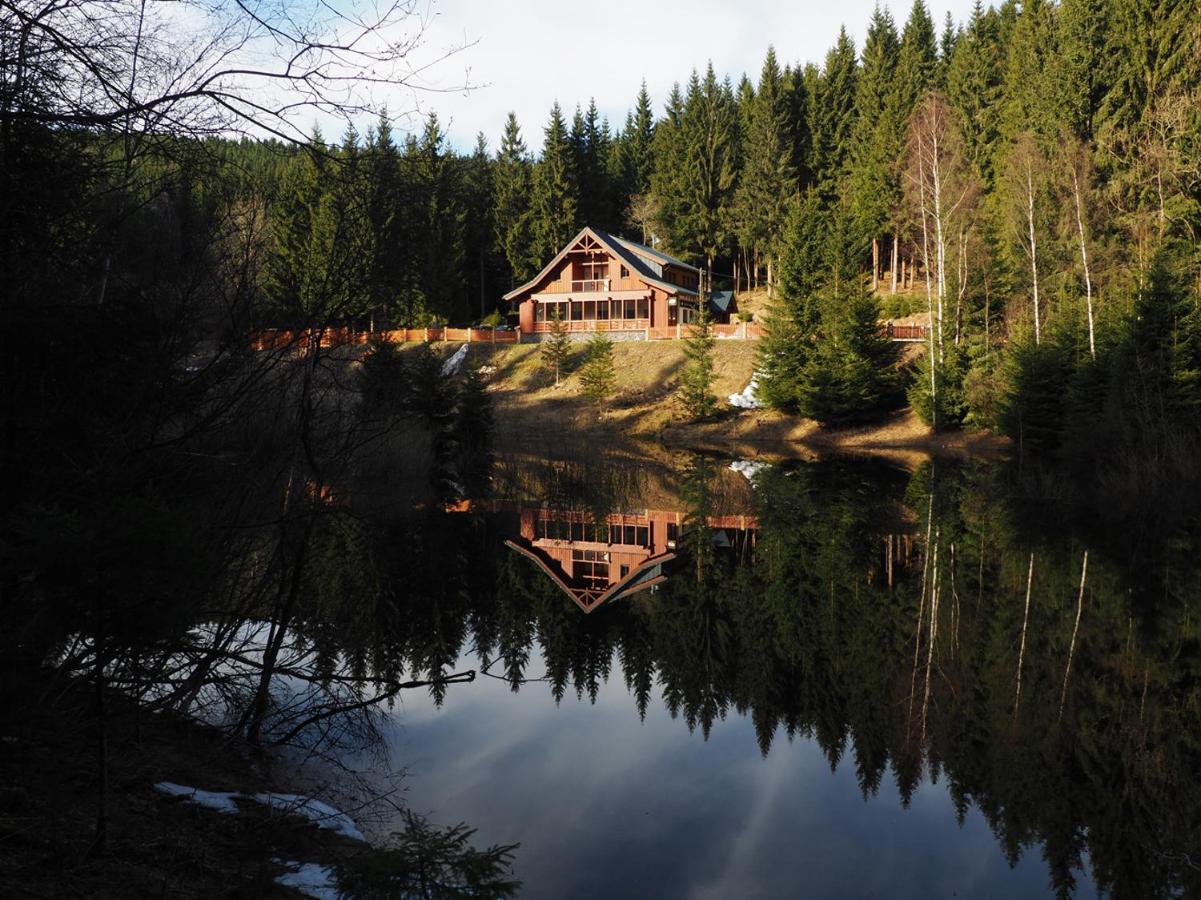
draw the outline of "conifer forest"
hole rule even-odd
[[[0,896],[662,897],[931,895],[1177,897],[1201,892],[1201,566],[1201,11],[1196,0],[995,0],[938,22],[924,0],[843,23],[821,59],[786,59],[768,21],[748,71],[717,71],[703,51],[668,84],[645,78],[620,116],[590,95],[555,97],[537,122],[508,112],[502,129],[461,145],[435,91],[398,103],[473,47],[433,39],[427,1],[0,0]],[[537,283],[585,227],[700,272],[695,318],[671,318],[675,337],[618,338],[554,311],[527,335],[507,294]],[[533,47],[557,28],[548,12],[514,9]],[[469,102],[507,111],[512,98],[465,83]],[[437,0],[438,13],[457,23],[467,0]],[[922,337],[894,341],[894,322]]]

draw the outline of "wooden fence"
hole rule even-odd
[[[519,333],[514,330],[479,328],[430,327],[397,329],[379,332],[354,331],[348,328],[338,328],[326,329],[321,332],[321,347],[364,345],[373,341],[394,343],[436,341],[472,343],[512,344],[519,343]],[[265,329],[252,335],[250,343],[253,350],[281,349],[291,347],[298,349],[307,349],[313,333],[309,331],[294,332],[282,329]]]
[[[406,328],[372,333],[343,327],[321,330],[321,347],[364,345],[374,341],[397,343],[435,341],[470,343],[515,344],[520,342],[520,331],[507,329],[473,328],[438,327]],[[563,323],[568,331],[644,331],[647,340],[681,339],[689,337],[690,325],[649,327],[646,319],[576,322]],[[306,349],[314,332],[266,329],[252,334],[250,341],[253,350],[294,348]],[[714,335],[719,339],[756,340],[762,338],[766,329],[758,321],[711,325]],[[928,327],[923,325],[884,323],[880,328],[890,339],[897,342],[919,342],[928,339]],[[535,332],[549,332],[549,323],[535,323]]]

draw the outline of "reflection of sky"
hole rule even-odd
[[[1029,897],[1047,894],[1047,873],[1038,848],[1031,848],[1012,871],[982,816],[973,808],[960,828],[944,780],[919,787],[908,810],[902,809],[894,783],[887,776],[877,796],[864,803],[849,752],[834,774],[815,740],[777,738],[767,759],[761,757],[750,719],[734,713],[714,727],[707,743],[653,700],[643,724],[619,674],[601,688],[595,707],[570,692],[558,708],[546,683],[531,683],[514,695],[506,683],[488,678],[450,688],[442,710],[414,693],[396,713],[393,759],[408,769],[407,803],[439,825],[462,821],[477,829],[476,844],[521,842],[515,865],[528,897],[948,897]],[[541,661],[533,658],[526,672],[540,673]],[[1081,896],[1096,896],[1083,878]],[[459,670],[479,664],[465,658]]]

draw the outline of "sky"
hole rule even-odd
[[[469,150],[481,131],[495,151],[507,112],[515,111],[527,145],[536,153],[551,105],[557,98],[569,119],[577,103],[585,108],[592,97],[615,129],[623,123],[644,77],[658,116],[674,82],[685,82],[694,67],[702,70],[710,59],[720,77],[728,74],[735,83],[745,71],[756,81],[767,47],[773,44],[781,63],[821,62],[844,24],[859,50],[876,0],[842,0],[838,2],[756,0],[607,0],[601,5],[540,0],[432,0],[419,53],[422,64],[434,62],[419,79],[428,90],[387,100],[391,112],[411,114],[396,124],[399,131],[420,129],[420,119],[411,113],[436,110],[456,149]],[[939,32],[948,9],[960,24],[969,16],[973,0],[926,0]],[[904,1],[887,5],[901,30],[911,5]],[[448,48],[464,48],[435,63]],[[460,87],[466,82],[477,86],[465,94]]]

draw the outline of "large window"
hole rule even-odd
[[[602,262],[594,261],[586,262],[581,264],[581,269],[582,279],[586,281],[597,281],[609,279],[609,263],[607,260]]]
[[[602,588],[608,586],[610,555],[607,551],[587,550],[572,550],[573,576],[579,581],[591,587]]]

